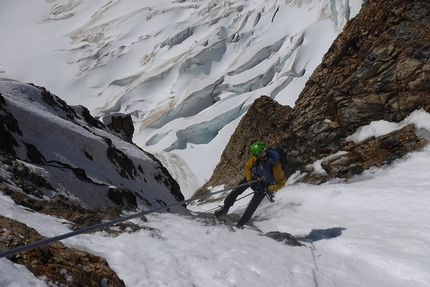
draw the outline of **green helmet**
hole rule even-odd
[[[250,146],[250,151],[253,156],[257,156],[261,155],[261,153],[265,152],[266,148],[266,146],[261,142],[256,142]]]

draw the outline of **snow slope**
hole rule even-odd
[[[120,1],[17,0],[2,2],[0,13],[0,72],[2,76],[44,86],[71,104],[84,104],[97,116],[113,110],[133,114],[137,129],[135,141],[146,150],[160,153],[169,170],[173,170],[188,196],[203,182],[208,179],[225,145],[242,115],[255,98],[262,94],[270,95],[282,104],[294,105],[295,99],[323,55],[346,21],[358,13],[362,1],[238,1]],[[278,192],[274,205],[264,200],[255,215],[256,225],[265,232],[272,231],[288,232],[301,238],[308,247],[291,247],[263,236],[254,230],[245,229],[233,233],[224,225],[212,226],[185,216],[158,214],[148,216],[148,222],[133,221],[154,228],[159,231],[142,230],[113,238],[101,232],[67,239],[63,243],[103,256],[128,286],[307,286],[425,287],[430,285],[430,245],[429,226],[430,152],[427,148],[381,169],[372,169],[346,183],[331,182],[318,186],[293,183],[298,174],[290,178],[287,186]],[[60,235],[69,231],[61,220],[28,211],[16,205],[7,197],[0,195],[0,214],[22,221],[46,236]],[[36,278],[22,267],[2,258],[0,262],[0,286],[48,286],[41,278]],[[353,138],[362,140],[372,134],[383,134],[393,130],[393,124],[378,121],[359,131]],[[419,111],[407,119],[428,132],[429,115]],[[191,206],[195,212],[213,210],[219,203]],[[247,198],[237,202],[231,212],[241,214],[247,203]]]
[[[226,225],[213,226],[182,216],[170,214],[148,215],[148,224],[136,219],[135,223],[154,228],[158,231],[141,230],[135,233],[126,233],[114,238],[102,232],[74,237],[63,241],[67,245],[86,250],[107,258],[109,264],[125,282],[127,286],[244,286],[293,286],[297,287],[320,286],[383,287],[425,287],[430,285],[430,237],[428,232],[430,211],[426,203],[430,200],[429,151],[425,149],[382,169],[372,169],[348,183],[328,183],[320,186],[298,185],[289,184],[277,193],[275,204],[264,200],[255,215],[256,225],[265,232],[272,231],[288,232],[301,238],[308,247],[292,247],[263,236],[249,228],[232,233]],[[0,195],[0,213],[24,222],[46,236],[53,236],[68,232],[67,227],[58,219],[30,212],[13,204],[9,198]],[[2,257],[0,261],[0,286],[47,286],[46,284]],[[240,214],[243,210],[247,200],[237,201],[231,212]],[[213,209],[214,205],[193,206],[194,210],[206,211]]]

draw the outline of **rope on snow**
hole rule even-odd
[[[233,189],[244,186],[260,180],[257,180],[231,187],[218,191],[194,197],[183,201],[160,207],[146,211],[141,212],[131,215],[123,217],[107,222],[91,226],[78,230],[42,240],[40,241],[1,252],[0,253],[0,258],[4,257],[27,250],[45,245],[51,243],[75,236],[91,231],[108,226],[121,222],[152,213],[174,207],[180,205],[203,198],[207,197]]]

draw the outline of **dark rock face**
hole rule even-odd
[[[412,112],[419,109],[430,112],[430,13],[430,5],[427,1],[371,0],[364,5],[359,14],[346,25],[344,30],[337,38],[308,82],[299,97],[293,109],[281,106],[269,98],[264,96],[256,100],[237,128],[223,154],[221,160],[207,184],[197,191],[197,195],[206,192],[206,187],[224,184],[235,185],[244,174],[243,166],[249,156],[248,147],[254,140],[261,140],[270,145],[280,145],[287,151],[289,165],[288,177],[297,169],[306,174],[301,180],[310,183],[318,184],[335,177],[346,178],[359,174],[370,167],[386,164],[424,146],[428,140],[417,136],[413,125],[386,135],[356,143],[345,140],[348,136],[354,133],[360,127],[367,125],[373,121],[383,120],[391,122],[400,122]],[[322,175],[313,173],[308,165],[318,160],[341,151],[345,153],[321,162],[326,174]]]
[[[87,109],[81,106],[69,107],[65,102],[42,87],[6,79],[0,79],[0,166],[5,172],[0,174],[0,188],[3,183],[15,186],[25,193],[41,199],[45,196],[52,198],[60,194],[74,198],[83,206],[91,208],[105,207],[115,204],[138,207],[139,208],[157,206],[157,202],[163,202],[163,205],[183,199],[179,186],[160,162],[131,142],[132,129],[126,127],[132,125],[130,116],[117,116],[120,120],[110,120],[117,124],[109,129],[104,124],[92,117]]]
[[[115,113],[102,118],[103,123],[112,131],[119,134],[126,140],[130,142],[132,142],[132,140],[134,132],[134,127],[132,119],[130,115],[121,114],[119,113]]]
[[[4,110],[4,114],[0,114],[0,145],[5,152],[9,154],[15,155],[14,147],[18,146],[17,141],[13,138],[12,133],[23,134],[19,129],[18,123],[11,113],[5,111],[6,100],[0,93],[0,109]]]

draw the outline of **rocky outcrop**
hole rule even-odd
[[[109,266],[105,259],[86,252],[64,246],[61,242],[55,242],[51,244],[21,252],[7,257],[10,261],[26,266],[26,268],[37,276],[42,276],[53,286],[66,286],[70,287],[79,286],[125,286],[125,284]],[[34,229],[12,219],[7,218],[0,215],[0,251],[15,248],[45,239],[34,230]]]
[[[380,137],[367,139],[357,144],[346,139],[358,129],[374,121],[383,120],[390,122],[400,122],[414,111],[420,109],[430,112],[430,17],[430,5],[427,1],[369,0],[363,7],[358,15],[348,23],[330,48],[302,91],[293,109],[284,107],[267,97],[262,97],[255,101],[248,113],[241,121],[222,155],[221,160],[207,184],[197,191],[197,195],[206,192],[206,187],[228,183],[236,184],[243,175],[243,167],[248,156],[248,145],[256,140],[262,140],[271,145],[281,145],[288,153],[289,175],[298,170],[305,174],[301,181],[318,184],[335,177],[349,178],[373,166],[381,166],[401,157],[410,152],[421,148],[427,143],[427,139],[417,136],[416,129],[413,125]],[[313,172],[310,164],[322,159],[323,174]],[[338,152],[343,153],[335,157],[327,157]]]
[[[96,208],[90,209],[81,207],[77,202],[69,199],[62,195],[58,195],[51,199],[39,199],[35,198],[34,194],[26,194],[15,189],[0,186],[0,191],[11,198],[16,204],[33,211],[50,215],[68,220],[72,224],[71,229],[76,230],[102,223],[104,221],[108,221],[116,219],[120,217],[124,211],[130,211],[130,208],[125,207],[122,205],[114,205],[103,208]]]
[[[130,126],[130,117],[116,123],[110,130],[102,123],[94,118],[84,106],[71,107],[44,88],[0,78],[0,192],[10,197],[17,204],[34,211],[66,219],[71,223],[71,229],[77,230],[121,217],[124,211],[149,209],[175,203],[184,199],[179,186],[159,160],[132,143],[130,132],[125,126]],[[123,281],[110,268],[105,259],[88,253],[64,246],[58,242],[8,256],[9,260],[24,265],[38,277],[44,277],[48,283],[57,286],[125,286]],[[7,250],[44,239],[35,230],[11,219],[0,216],[0,251]],[[145,228],[157,235],[157,231],[129,222],[121,222],[112,227],[108,226],[102,229],[112,237],[124,232],[132,232]],[[176,206],[167,211],[187,213],[185,206]]]
[[[120,135],[126,140],[130,142],[132,142],[132,140],[134,132],[134,127],[132,119],[130,115],[128,115],[120,113],[115,113],[105,116],[100,119],[106,126],[108,128],[113,132],[114,132]]]
[[[291,113],[292,109],[287,106],[283,106],[272,100],[268,97],[262,97],[255,101],[255,102],[240,122],[238,127],[232,135],[228,144],[221,155],[221,160],[217,166],[212,177],[206,186],[221,184],[225,184],[229,186],[237,184],[244,176],[244,168],[246,161],[249,157],[249,146],[254,142],[258,140],[264,139],[265,143],[270,146],[278,144],[279,132],[288,122],[288,117]],[[199,189],[196,194],[204,194],[205,190]]]
[[[206,225],[213,226],[222,224],[228,226],[230,230],[235,230],[233,226],[234,226],[241,217],[240,215],[236,214],[229,214],[223,215],[219,217],[214,217],[212,213],[200,213],[196,212],[192,215],[194,219],[204,223]],[[262,236],[265,236],[272,239],[285,244],[292,246],[306,246],[300,242],[299,239],[288,233],[284,232],[275,231],[271,231],[266,233],[264,232],[254,225],[254,219],[250,219],[247,223],[247,227],[258,233]],[[300,238],[300,240],[307,241],[308,238]]]
[[[372,137],[358,144],[354,144],[350,141],[341,149],[348,152],[342,155],[334,156],[322,162],[322,166],[327,173],[329,178],[339,177],[342,178],[349,178],[356,174],[359,174],[366,169],[373,167],[379,167],[403,156],[410,152],[421,148],[428,141],[418,137],[414,125],[409,125],[399,130],[376,138]]]
[[[82,206],[92,208],[106,207],[115,204],[140,208],[150,208],[183,200],[183,196],[177,183],[157,159],[132,143],[130,134],[131,118],[126,116],[123,120],[113,120],[115,132],[106,128],[104,124],[92,117],[87,108],[80,106],[68,106],[65,102],[42,87],[0,78],[0,133],[1,137],[0,156],[0,168],[5,171],[0,173],[0,187],[4,184],[15,186],[25,193],[40,198],[46,197],[53,198],[58,195],[75,200]]]
[[[286,148],[291,158],[299,158],[298,165],[306,164],[343,149],[346,144],[345,138],[353,133],[360,127],[368,124],[373,121],[384,120],[391,122],[399,122],[406,118],[412,111],[419,109],[430,110],[429,92],[430,76],[430,64],[429,60],[430,48],[430,31],[428,10],[429,4],[423,1],[380,1],[374,0],[367,3],[362,9],[359,15],[348,23],[325,56],[320,66],[316,69],[296,103],[291,124],[281,142],[287,143]],[[417,143],[415,148],[419,148],[423,143]]]

